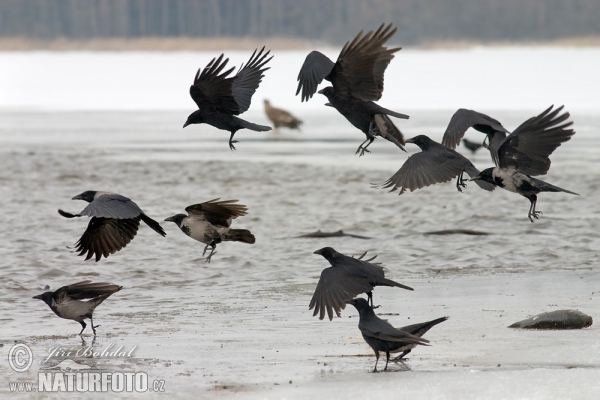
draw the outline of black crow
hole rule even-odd
[[[476,151],[482,147],[483,147],[483,144],[478,143],[467,140],[469,139],[463,138],[462,141],[463,145],[469,150],[470,150],[472,154],[475,154]]]
[[[503,127],[501,123],[485,114],[476,111],[461,108],[454,113],[447,127],[442,140],[442,144],[447,147],[453,149],[457,147],[467,130],[472,128],[487,135],[483,142],[483,146],[489,149],[493,159],[496,163],[495,154],[496,150],[501,142],[506,138],[506,134],[511,133]],[[465,146],[473,151],[467,144],[465,140]]]
[[[100,191],[86,191],[74,197],[71,200],[85,200],[90,204],[77,214],[72,214],[59,209],[59,214],[67,218],[71,218],[85,216],[92,217],[85,232],[75,245],[79,256],[87,253],[85,261],[94,256],[97,263],[103,255],[106,258],[127,246],[136,235],[141,220],[158,233],[164,237],[166,234],[158,222],[145,215],[138,205],[126,197],[115,193]]]
[[[283,127],[300,130],[299,126],[304,122],[295,117],[290,113],[282,109],[271,106],[270,101],[265,99],[264,104],[265,112],[268,118],[273,124],[275,133],[277,133],[279,127]]]
[[[255,243],[255,237],[249,230],[243,229],[230,229],[232,219],[236,218],[247,214],[247,206],[240,204],[235,204],[238,200],[217,201],[221,199],[217,198],[203,203],[188,206],[185,210],[190,215],[182,214],[177,214],[171,217],[166,218],[165,221],[170,221],[175,223],[185,234],[198,241],[207,245],[204,247],[203,257],[209,246],[212,247],[211,252],[205,261],[210,262],[212,255],[215,253],[216,245],[224,241],[237,241],[251,244]]]
[[[528,217],[532,223],[539,218],[540,211],[536,211],[537,194],[541,192],[564,192],[575,195],[579,194],[555,186],[532,177],[547,174],[551,163],[549,157],[557,147],[571,138],[575,131],[567,128],[572,125],[572,121],[563,123],[571,116],[568,112],[559,115],[564,106],[553,109],[553,105],[537,116],[531,118],[524,122],[511,134],[502,141],[496,152],[498,163],[496,167],[485,169],[471,179],[477,182],[484,181],[498,186],[526,197],[531,202]]]
[[[379,352],[386,352],[386,364],[384,370],[387,370],[388,363],[390,358],[390,353],[409,350],[418,345],[427,345],[429,341],[420,337],[421,336],[411,334],[401,329],[395,328],[386,321],[381,319],[374,313],[373,309],[365,299],[359,298],[346,300],[346,304],[351,304],[358,310],[360,317],[358,326],[364,339],[376,354],[376,361],[373,372],[377,372],[377,364],[380,356]]]
[[[400,189],[399,195],[403,194],[407,189],[411,191],[438,183],[447,182],[458,176],[456,184],[457,189],[462,192],[462,188],[466,187],[463,178],[464,171],[472,177],[478,175],[479,171],[468,159],[457,152],[432,140],[423,134],[406,140],[406,143],[413,143],[420,147],[422,151],[409,157],[398,171],[386,181],[380,184],[373,184],[373,187],[382,188],[392,188],[390,192]],[[494,185],[477,181],[478,185],[485,190],[494,190]]]
[[[402,48],[395,48],[389,49],[383,45],[396,32],[397,28],[392,28],[392,24],[386,25],[382,24],[376,32],[371,31],[364,35],[362,30],[353,40],[346,43],[339,55],[335,63],[318,51],[313,51],[307,56],[298,76],[299,82],[296,95],[302,91],[302,101],[308,101],[317,90],[317,86],[325,79],[332,83],[333,87],[328,87],[318,92],[327,97],[329,101],[328,105],[335,108],[353,125],[364,133],[367,138],[358,148],[356,152],[363,155],[376,136],[381,136],[394,143],[403,150],[404,139],[402,134],[387,115],[405,119],[410,118],[406,115],[394,112],[379,106],[372,101],[380,99],[383,91],[384,73],[395,53]]]
[[[322,255],[332,266],[323,270],[309,306],[309,310],[314,309],[313,317],[319,314],[319,319],[324,319],[326,310],[330,320],[333,320],[333,310],[339,318],[341,312],[345,307],[345,301],[353,298],[359,294],[366,293],[372,305],[372,291],[375,286],[382,286],[397,287],[412,291],[414,289],[391,280],[384,277],[384,268],[376,264],[361,259],[364,255],[357,259],[340,253],[330,247],[325,247],[313,253]]]
[[[183,127],[193,124],[206,123],[219,129],[229,131],[230,135],[229,144],[231,150],[235,150],[233,138],[236,132],[241,129],[249,129],[255,131],[270,131],[271,127],[254,124],[235,116],[247,111],[251,103],[251,98],[260,84],[263,74],[268,68],[263,68],[265,64],[271,60],[272,56],[268,58],[270,51],[263,54],[264,46],[258,54],[254,51],[247,64],[241,67],[235,76],[228,77],[235,67],[229,69],[222,73],[229,59],[223,60],[223,53],[217,59],[213,58],[203,70],[199,69],[194,79],[194,83],[190,88],[190,95],[200,108],[189,116]]]
[[[123,286],[114,285],[106,283],[96,283],[86,280],[68,286],[64,286],[53,292],[45,292],[32,298],[43,300],[57,316],[66,319],[70,319],[79,322],[83,328],[78,335],[81,335],[87,326],[84,320],[89,317],[94,336],[96,335],[96,329],[99,325],[94,326],[92,316],[94,311],[97,306],[114,293],[121,290]],[[86,299],[90,300],[82,301]]]

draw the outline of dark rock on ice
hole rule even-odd
[[[515,323],[509,326],[509,328],[540,329],[558,330],[575,329],[579,329],[586,328],[592,325],[593,321],[591,317],[577,310],[557,310],[550,312],[545,312],[524,320]]]

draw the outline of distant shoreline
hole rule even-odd
[[[296,38],[275,37],[269,38],[236,38],[232,37],[210,38],[168,37],[170,38],[148,37],[131,39],[117,38],[101,38],[85,40],[66,39],[66,38],[48,40],[24,38],[0,38],[0,51],[166,51],[195,51],[250,50],[264,46],[273,50],[307,50],[317,48],[329,47],[336,48],[340,46],[327,43]],[[481,46],[496,47],[600,47],[600,36],[587,37],[566,38],[549,41],[497,42],[457,41],[433,41],[416,45],[403,45],[394,41],[393,45],[401,45],[405,48],[428,49],[464,49]]]

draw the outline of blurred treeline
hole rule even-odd
[[[572,37],[595,36],[600,33],[600,0],[0,0],[0,36],[39,39],[70,38],[74,39],[164,37],[289,37],[338,43],[354,36],[359,29],[373,29],[383,22],[395,22],[399,31],[394,38],[405,44],[417,44],[425,42],[463,40],[472,41],[541,41]]]

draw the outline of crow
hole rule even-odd
[[[87,252],[85,260],[89,260],[93,255],[97,263],[103,255],[106,258],[127,246],[135,236],[140,224],[140,220],[147,224],[151,229],[163,236],[167,235],[158,222],[145,215],[138,205],[126,197],[116,193],[90,190],[75,196],[71,200],[85,200],[90,204],[77,214],[69,213],[59,209],[59,214],[66,218],[86,216],[92,217],[85,232],[75,245],[80,257]]]
[[[89,317],[94,336],[96,336],[96,329],[99,325],[94,326],[92,316],[95,308],[114,293],[119,291],[124,287],[105,283],[94,283],[87,280],[66,286],[64,286],[53,292],[47,292],[33,297],[33,299],[43,300],[57,316],[66,319],[70,319],[79,322],[83,328],[79,334],[81,336],[86,327],[84,320]],[[90,300],[82,301],[86,299]]]
[[[212,255],[215,253],[216,245],[224,241],[237,241],[251,244],[255,243],[255,237],[249,230],[243,229],[230,229],[232,219],[236,218],[247,214],[247,206],[240,204],[235,204],[238,200],[217,201],[221,198],[217,198],[203,203],[188,206],[185,210],[189,215],[183,214],[179,214],[166,218],[165,221],[170,221],[175,223],[185,234],[202,243],[206,244],[204,250],[203,257],[209,246],[212,247],[211,252],[205,262],[210,262]]]
[[[411,191],[438,183],[447,182],[458,176],[456,184],[458,191],[462,192],[462,188],[466,187],[463,178],[463,173],[467,172],[471,177],[478,175],[479,171],[468,159],[457,152],[442,145],[423,135],[419,135],[405,141],[408,143],[413,143],[420,147],[422,151],[409,157],[397,172],[385,182],[371,185],[376,188],[392,188],[390,192],[400,189],[399,195],[403,194],[407,189]],[[489,191],[494,190],[494,184],[476,181],[481,188]]]
[[[388,114],[397,118],[409,119],[408,115],[397,113],[381,107],[372,101],[381,99],[384,83],[384,72],[400,47],[389,49],[383,45],[398,30],[390,25],[382,24],[376,32],[371,31],[364,35],[362,30],[353,40],[346,43],[339,55],[335,63],[318,51],[313,51],[307,56],[299,73],[296,95],[301,94],[302,101],[307,101],[313,96],[323,79],[332,83],[332,87],[328,87],[318,92],[329,98],[327,105],[335,108],[353,125],[364,133],[367,139],[356,150],[362,157],[376,136],[382,136],[404,150],[404,139],[402,134],[389,118]]]
[[[402,329],[395,328],[386,321],[377,317],[372,308],[366,300],[361,298],[348,299],[345,303],[353,305],[358,310],[360,317],[358,326],[364,339],[373,350],[376,356],[376,361],[373,372],[377,372],[377,365],[380,357],[379,352],[386,352],[386,363],[384,371],[387,369],[391,353],[408,350],[409,351],[417,345],[427,345],[429,341],[420,337],[420,335],[414,335]]]
[[[379,286],[397,287],[412,291],[414,289],[384,277],[384,268],[376,264],[363,260],[364,254],[358,259],[339,253],[331,247],[325,247],[314,252],[314,254],[322,255],[332,266],[323,270],[309,306],[309,310],[314,309],[313,316],[319,315],[319,319],[324,319],[326,310],[330,320],[333,320],[333,310],[339,318],[340,313],[345,307],[345,301],[353,298],[359,294],[366,293],[373,306],[372,291],[374,287]]]
[[[470,128],[476,129],[477,131],[487,134],[483,142],[483,146],[489,149],[493,160],[497,162],[494,155],[497,148],[510,132],[498,121],[485,114],[476,111],[461,108],[454,113],[447,127],[442,140],[442,144],[450,149],[454,149],[458,146],[466,131]],[[467,145],[467,141],[464,141],[466,147],[475,152]]]
[[[551,162],[549,158],[553,151],[563,143],[571,139],[576,131],[567,128],[572,125],[573,121],[565,122],[571,115],[567,112],[559,115],[564,106],[552,110],[554,106],[551,106],[540,114],[527,120],[501,142],[496,151],[497,166],[485,169],[470,179],[477,182],[482,181],[490,183],[526,197],[530,202],[528,217],[531,222],[538,218],[542,211],[536,211],[537,195],[541,192],[562,192],[577,195],[577,193],[555,186],[533,177],[546,174],[550,167]]]
[[[300,130],[299,126],[304,122],[295,117],[290,113],[282,109],[271,106],[270,101],[265,99],[264,104],[265,112],[269,120],[273,123],[274,127],[274,132],[277,133],[279,127],[287,127],[287,128]]]
[[[251,98],[258,87],[263,77],[263,72],[270,68],[263,68],[273,57],[268,57],[270,50],[263,54],[265,48],[263,47],[258,54],[254,51],[247,64],[241,67],[235,76],[229,77],[235,66],[221,73],[230,59],[223,60],[224,53],[217,58],[213,58],[203,70],[198,70],[193,84],[190,88],[190,95],[200,109],[189,115],[183,127],[193,124],[206,123],[220,129],[230,132],[229,146],[231,150],[235,150],[233,138],[236,132],[241,129],[249,129],[255,131],[270,131],[271,127],[254,124],[235,116],[247,111],[251,103]]]
[[[472,154],[475,154],[476,151],[482,147],[483,147],[483,144],[478,143],[467,140],[469,139],[463,138],[462,140],[463,144],[467,149],[471,151]]]

